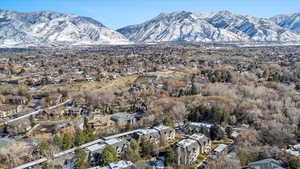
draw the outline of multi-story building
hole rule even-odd
[[[189,122],[185,124],[184,129],[185,132],[191,134],[197,133],[201,133],[208,137],[210,137],[210,131],[213,126],[213,124],[212,123],[202,122]]]
[[[148,128],[146,129],[142,129],[137,132],[135,138],[136,136],[136,139],[140,140],[141,138],[142,137],[146,137],[144,138],[149,139],[150,142],[154,144],[158,144],[160,141],[160,134],[158,130],[152,128]]]
[[[176,133],[174,128],[167,126],[162,125],[152,128],[156,130],[159,132],[160,136],[162,136],[166,137],[167,141],[171,142],[174,141],[175,137],[175,135]]]
[[[178,165],[189,165],[196,161],[200,153],[209,153],[209,152],[211,148],[211,142],[209,139],[209,138],[202,134],[193,134],[188,138],[181,141],[176,144],[177,148],[177,157]]]

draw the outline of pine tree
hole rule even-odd
[[[151,156],[153,152],[153,146],[147,138],[143,137],[141,139],[141,153],[144,158],[147,157]]]
[[[77,149],[75,152],[75,168],[78,169],[85,169],[87,165],[87,160],[86,162],[87,156],[87,155],[84,150],[80,149]]]
[[[63,138],[62,145],[62,149],[65,150],[69,149],[73,147],[73,143],[72,138],[69,134],[65,134]]]
[[[80,130],[77,130],[75,134],[75,138],[74,142],[75,140],[75,145],[78,146],[85,143],[86,141],[86,137],[84,132]]]
[[[49,143],[46,141],[44,141],[39,144],[39,148],[41,155],[45,155],[43,156],[47,155],[47,152],[49,148]]]
[[[62,140],[60,136],[56,134],[53,139],[55,145],[56,145],[60,148],[62,148]]]
[[[139,154],[137,153],[139,152],[134,151],[130,146],[126,149],[128,150],[124,153],[126,154],[124,155],[126,160],[134,162],[138,161],[140,158]]]
[[[105,147],[103,151],[101,156],[100,163],[101,166],[105,166],[109,164],[117,161],[118,160],[117,156],[117,152],[116,151],[113,147],[109,145],[110,146]]]
[[[167,165],[168,165],[172,164],[175,160],[175,155],[176,157],[175,150],[174,152],[173,148],[169,147],[167,149],[166,147],[165,153],[165,157]]]

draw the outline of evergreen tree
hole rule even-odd
[[[85,142],[87,142],[95,140],[96,138],[95,134],[94,134],[92,126],[89,124],[88,125],[88,121],[86,117],[84,120],[84,130],[83,130],[85,137]]]
[[[165,119],[164,117],[163,124],[167,126],[174,127],[174,123],[171,117],[167,116]]]
[[[117,152],[116,151],[113,147],[109,145],[110,146],[105,147],[102,153],[100,160],[100,164],[101,166],[105,166],[109,164],[117,161],[118,160],[117,156]]]
[[[72,138],[69,134],[65,134],[63,138],[62,145],[62,149],[65,150],[69,149],[73,147],[73,143]]]
[[[233,131],[234,130],[230,127],[227,127],[225,130],[226,133],[228,137],[231,137],[231,135]]]
[[[54,144],[58,146],[60,148],[62,148],[62,140],[60,136],[56,134],[53,139]]]
[[[221,128],[221,127],[216,124],[211,128],[210,134],[212,139],[215,140],[220,140],[224,138],[224,132]]]
[[[151,156],[153,152],[153,146],[147,138],[143,137],[141,139],[141,151],[142,157],[145,157],[143,158]]]
[[[47,141],[43,141],[39,144],[39,148],[41,155],[45,155],[43,156],[47,155],[47,152],[49,148],[49,143]]]
[[[77,149],[75,152],[75,168],[78,169],[85,169],[87,165],[87,160],[86,162],[87,156],[87,155],[85,151],[81,149]]]
[[[134,162],[138,161],[140,158],[139,154],[137,153],[139,152],[134,151],[131,147],[130,145],[127,149],[128,150],[124,153],[126,154],[124,155],[126,160]]]
[[[85,143],[86,142],[86,138],[84,137],[86,137],[84,132],[80,130],[77,130],[75,134],[75,138],[74,142],[75,140],[75,145],[78,146]]]
[[[165,157],[166,163],[167,165],[171,165],[175,160],[176,155],[174,150],[172,149],[174,148],[169,147],[167,149],[166,147],[165,153]]]

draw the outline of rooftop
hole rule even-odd
[[[207,138],[205,135],[201,134],[194,134],[189,137],[192,139],[198,140],[207,139]]]
[[[111,116],[111,119],[114,120],[122,119],[129,120],[135,117],[133,114],[131,114],[124,112],[120,112],[122,113],[116,113]]]
[[[121,169],[126,168],[134,165],[133,164],[133,163],[129,161],[125,161],[121,160],[122,161],[117,161],[119,162],[109,164],[109,167],[112,169]]]
[[[171,129],[171,127],[163,125],[160,125],[152,128],[159,130],[160,132],[160,130],[164,130]]]
[[[224,144],[221,144],[219,145],[218,146],[214,151],[216,152],[220,152],[224,151],[224,149],[228,146]]]
[[[265,166],[273,167],[277,169],[283,169],[283,167],[281,167],[282,163],[283,162],[274,159],[268,158],[270,159],[266,159],[250,163],[249,162],[249,166],[256,165],[254,166],[258,165]],[[264,169],[263,167],[262,169]],[[271,165],[273,166],[270,166]]]
[[[88,147],[86,147],[86,150],[89,152],[93,152],[101,150],[105,148],[107,146],[104,144],[95,144],[93,145],[92,145]]]
[[[203,127],[211,128],[213,125],[212,123],[204,122],[191,122],[188,124],[196,126]]]
[[[142,129],[138,132],[144,135],[153,134],[154,133],[158,133],[158,131],[154,129]]]
[[[185,139],[183,140],[182,140],[176,144],[177,146],[182,147],[186,147],[196,143],[198,142],[192,139]]]
[[[109,145],[112,145],[117,143],[122,142],[122,139],[114,138],[112,139],[106,140],[105,143]]]
[[[88,168],[91,169],[124,169],[135,165],[133,163],[129,161],[124,161],[122,160],[114,163],[111,163],[107,166],[103,167],[95,166],[97,167]]]

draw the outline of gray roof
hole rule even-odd
[[[88,168],[91,169],[127,169],[134,166],[134,164],[130,161],[124,161],[123,160],[113,163],[111,163],[107,166],[103,167],[95,166],[97,167]]]
[[[111,116],[111,120],[130,120],[136,117],[135,116],[134,114],[130,114],[125,112],[121,113],[123,112],[119,113],[116,113]]]
[[[249,168],[252,169],[285,169],[282,166],[282,162],[278,161],[274,159],[265,159],[263,160],[258,161],[251,163],[249,163]]]
[[[194,144],[198,144],[196,140],[190,139],[185,139],[180,141],[176,144],[176,145],[180,147],[187,147]]]
[[[217,152],[221,152],[224,151],[227,146],[228,145],[222,144],[218,145],[218,147],[213,151]]]
[[[88,147],[84,148],[87,150],[85,151],[92,152],[99,151],[103,150],[106,146],[106,144],[95,144],[93,145],[92,145]]]
[[[214,125],[212,123],[204,122],[189,122],[189,125],[200,127],[205,127],[210,128]]]

